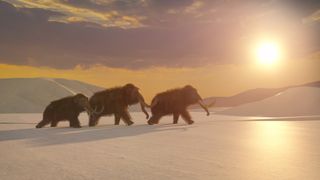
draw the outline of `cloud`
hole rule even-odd
[[[46,1],[38,0],[16,0],[12,1],[8,0],[8,2],[12,2],[15,6],[25,8],[37,8],[41,9],[60,13],[65,15],[63,16],[58,16],[50,17],[50,21],[62,22],[67,23],[76,21],[80,21],[94,23],[98,24],[104,27],[112,27],[117,26],[115,27],[129,28],[138,27],[141,25],[139,21],[138,17],[130,17],[127,15],[121,15],[118,11],[114,10],[102,11],[98,11],[93,8],[90,8],[90,5],[95,3],[88,1],[78,1],[81,2],[88,2],[86,3],[78,4],[81,6],[73,6],[76,1],[64,1],[50,0]]]
[[[272,31],[283,28],[281,34],[288,35],[287,39],[299,38],[297,45],[291,47],[298,50],[294,53],[302,53],[319,48],[319,42],[314,40],[319,36],[319,23],[309,26],[302,24],[301,20],[316,11],[312,5],[304,6],[299,14],[292,17],[283,15],[283,9],[296,10],[300,4],[295,4],[288,6],[274,4],[269,1],[234,1],[184,0],[180,1],[162,0],[140,0],[126,1],[122,0],[116,1],[85,0],[81,1],[71,0],[7,0],[7,2],[0,1],[0,63],[39,66],[45,66],[66,69],[72,68],[78,65],[85,67],[97,65],[135,69],[154,67],[198,67],[210,64],[236,64],[246,62],[247,56],[247,46],[251,36],[265,30]]]
[[[318,23],[320,20],[320,9],[319,9],[314,12],[309,16],[303,19],[303,22],[306,23]]]

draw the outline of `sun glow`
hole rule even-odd
[[[256,54],[258,62],[263,65],[269,65],[269,66],[274,64],[278,62],[280,58],[280,49],[277,43],[273,42],[263,42],[258,45],[256,50]]]
[[[266,152],[273,153],[279,153],[284,152],[286,148],[287,148],[291,141],[291,138],[287,132],[288,132],[288,124],[287,122],[279,121],[263,121],[255,123],[257,124],[255,131],[254,140],[255,147],[259,149],[263,152],[266,153]]]

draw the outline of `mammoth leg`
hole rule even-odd
[[[125,123],[129,126],[133,124],[135,122],[131,121],[131,118],[129,112],[126,110],[121,113],[121,117]]]
[[[115,123],[113,124],[118,125],[119,125],[121,117],[121,116],[122,115],[118,114],[113,115],[115,116]]]
[[[149,118],[148,123],[149,125],[158,124],[160,119],[162,116],[160,115],[152,115],[150,119]]]
[[[56,120],[52,120],[51,123],[50,127],[51,126],[52,127],[56,127],[58,123],[58,121]]]
[[[43,114],[43,118],[36,126],[36,128],[41,128],[48,124],[52,121],[52,113],[50,112],[53,112],[49,110],[51,110],[50,108],[46,108]]]
[[[80,122],[78,118],[76,117],[73,118],[69,120],[70,126],[70,127],[77,128],[81,128]]]
[[[174,113],[173,116],[173,124],[177,124],[178,122],[178,121],[180,114],[178,113]]]
[[[50,123],[50,121],[45,119],[43,119],[43,120],[39,122],[36,126],[36,128],[41,128]]]
[[[195,121],[191,120],[191,117],[188,111],[186,110],[185,110],[181,112],[181,115],[184,120],[189,124],[193,124],[194,122]]]

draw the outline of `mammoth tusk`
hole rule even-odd
[[[87,108],[84,108],[88,115],[90,116],[92,112]]]
[[[202,100],[199,100],[198,103],[207,113],[207,116],[211,115],[210,114],[210,113],[206,105],[203,104]]]
[[[97,106],[92,110],[92,114],[97,114],[97,115],[101,114],[104,110],[104,106],[102,106],[102,107],[99,112],[98,110],[97,112],[98,106]]]
[[[216,99],[215,99],[208,105],[205,106],[208,107],[209,107],[209,108],[214,106],[216,103]]]

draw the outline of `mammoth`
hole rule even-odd
[[[81,126],[78,117],[81,112],[86,111],[89,115],[96,112],[90,107],[88,97],[82,94],[75,94],[77,95],[67,97],[57,100],[51,102],[45,109],[43,113],[43,118],[36,126],[36,128],[41,128],[46,125],[50,123],[51,123],[51,127],[56,127],[59,121],[68,120],[70,124],[70,127],[76,128],[80,128]]]
[[[191,118],[191,117],[188,111],[187,112],[187,107],[192,104],[198,103],[207,113],[208,116],[210,114],[206,106],[206,105],[203,104],[202,99],[195,88],[190,85],[186,85],[185,87],[166,91],[158,94],[154,97],[152,101],[151,108],[152,115],[148,122],[149,125],[158,124],[161,117],[165,115],[168,115],[173,114],[173,123],[177,125],[180,114],[184,120],[189,124],[193,124],[194,122]]]
[[[104,90],[96,93],[90,98],[89,102],[92,108],[96,110],[95,113],[90,114],[89,126],[93,126],[97,125],[100,117],[114,114],[115,120],[115,125],[119,125],[121,119],[129,126],[133,124],[130,115],[128,111],[128,106],[133,104],[140,103],[141,109],[145,113],[147,120],[150,116],[144,108],[149,106],[145,103],[143,96],[139,92],[139,88],[130,83],[121,87],[117,87]]]

